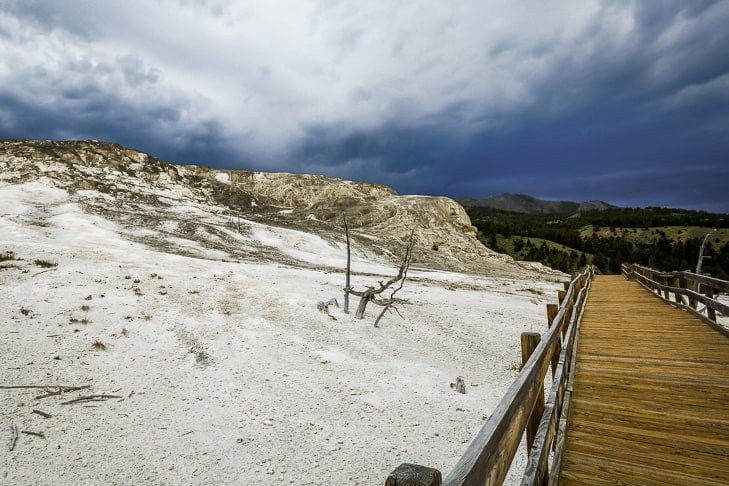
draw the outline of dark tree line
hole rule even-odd
[[[487,208],[468,208],[472,221],[478,228],[487,246],[498,251],[503,251],[496,243],[496,233],[513,240],[514,249],[513,256],[528,260],[541,262],[553,268],[573,274],[590,261],[605,273],[620,273],[620,263],[632,262],[663,270],[693,270],[696,265],[701,242],[701,238],[690,238],[680,241],[673,240],[660,230],[652,230],[650,238],[632,242],[620,236],[614,231],[608,236],[602,236],[593,232],[589,237],[581,237],[580,229],[586,226],[614,228],[651,228],[657,226],[697,226],[709,228],[729,228],[729,216],[703,212],[660,208],[632,209],[615,209],[582,213],[578,215],[554,214],[549,215],[517,213]],[[729,279],[729,244],[710,238],[705,250],[704,272],[723,279]],[[542,238],[570,248],[566,250],[550,247],[545,243],[536,246],[524,238]]]

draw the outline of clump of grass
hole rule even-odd
[[[523,366],[521,362],[519,361],[513,361],[507,366],[507,370],[512,371],[520,372]]]
[[[22,305],[20,311],[24,316],[28,316],[30,314],[31,310],[23,307]]]
[[[526,289],[522,289],[522,291],[527,291],[533,294],[538,295],[544,295],[544,293],[542,290],[531,288],[524,288]]]
[[[95,349],[99,350],[104,351],[108,348],[107,347],[104,343],[97,339],[92,343],[92,347]]]
[[[16,260],[16,258],[15,253],[11,251],[6,251],[8,252],[4,252],[0,253],[0,262],[8,261],[12,260]]]
[[[49,260],[36,259],[35,261],[34,259],[34,264],[43,268],[52,268],[57,266],[56,262],[47,261]]]
[[[126,275],[124,278],[128,280],[132,278],[131,275]]]
[[[143,294],[143,293],[139,287],[134,287],[133,290],[135,295],[138,296],[142,296]]]
[[[122,328],[121,332],[119,333],[123,336],[126,337],[128,336],[128,332],[127,328]]]
[[[81,308],[82,311],[87,312],[91,309],[90,308],[88,305],[82,305]]]

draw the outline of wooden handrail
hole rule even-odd
[[[705,321],[713,325],[717,322],[716,311],[729,316],[729,306],[718,301],[715,297],[715,293],[722,292],[729,292],[729,281],[722,280],[689,272],[662,272],[635,264],[623,264],[620,269],[625,278],[637,281],[663,299],[674,305],[677,305],[694,313]],[[705,306],[706,316],[697,310],[699,302]],[[672,302],[670,298],[671,293],[674,297]],[[688,304],[682,298],[686,297]]]
[[[551,358],[570,321],[570,316],[575,317],[579,312],[574,312],[578,294],[590,281],[594,273],[593,267],[589,267],[571,281],[552,326],[538,345],[515,381],[504,396],[491,417],[474,439],[464,454],[444,481],[445,486],[477,486],[503,483],[517,450],[539,392],[543,388],[544,378],[551,362]]]
[[[548,458],[555,436],[555,428],[546,422],[559,422],[563,408],[562,403],[568,375],[565,370],[571,368],[572,347],[575,341],[575,327],[580,318],[588,287],[595,272],[594,266],[590,266],[572,280],[564,293],[560,292],[560,304],[555,316],[553,306],[548,309],[551,326],[524,365],[518,377],[508,390],[487,422],[477,434],[463,455],[442,483],[448,486],[478,486],[502,483],[506,477],[540,393],[544,386],[544,377],[554,360],[554,383],[537,431],[532,449],[534,453],[541,448],[538,455]],[[387,484],[399,484],[440,485],[439,481],[429,479],[425,482],[412,476],[406,477],[399,476],[404,471],[418,471],[419,477],[434,478],[441,473],[434,474],[432,469],[421,466],[401,465],[388,479]],[[547,476],[546,460],[540,461],[537,470],[542,478]],[[559,360],[552,359],[559,356]]]
[[[559,305],[548,305],[549,330],[541,340],[488,421],[478,433],[454,468],[441,484],[448,486],[479,486],[503,483],[535,406],[550,364],[553,368],[553,381],[529,455],[528,462],[522,481],[522,486],[558,483],[569,415],[571,392],[574,375],[579,328],[590,285],[596,270],[591,265],[571,281],[564,291],[559,292]],[[729,282],[689,272],[660,272],[643,266],[623,264],[622,273],[627,279],[634,279],[669,303],[689,309],[724,332],[728,332],[716,324],[716,311],[729,316],[729,307],[713,298],[715,292],[729,292]],[[439,478],[435,480],[407,482],[414,477],[403,478],[404,484],[441,486],[440,472],[420,466],[413,466],[422,478]],[[705,304],[707,311],[706,318],[696,310],[698,303]],[[391,476],[386,484],[402,484]],[[548,463],[551,450],[554,450],[551,471]],[[403,464],[401,469],[407,472],[409,465]],[[671,293],[675,302],[670,300]]]
[[[579,324],[581,320],[590,283],[589,281],[579,292],[575,306],[580,311],[575,313],[569,323],[550,392],[534,443],[529,456],[527,465],[522,481],[522,486],[543,484],[549,475],[548,465],[550,450],[555,449],[555,454],[552,470],[552,477],[556,478],[559,473],[561,462],[561,453],[564,443],[571,396],[571,384],[574,378],[574,374]],[[558,444],[553,447],[555,440]]]

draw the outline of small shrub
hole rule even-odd
[[[512,371],[520,372],[523,366],[521,362],[519,361],[513,361],[507,366],[507,370]]]
[[[87,312],[91,309],[90,308],[88,305],[82,305],[81,308],[82,311]]]
[[[95,349],[99,350],[104,351],[108,348],[106,346],[104,343],[97,339],[92,343],[92,347]]]
[[[57,263],[46,260],[36,259],[35,261],[34,259],[34,264],[43,268],[52,268],[57,266]]]
[[[437,251],[439,250],[439,246],[438,243],[433,243],[431,248],[433,251]]]
[[[120,333],[122,336],[127,337],[128,335],[128,330],[125,328],[123,328]]]
[[[25,316],[28,316],[30,314],[31,310],[23,307],[21,306],[20,312]]]

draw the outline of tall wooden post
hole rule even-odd
[[[527,445],[527,453],[531,450],[545,406],[544,393],[544,387],[543,382],[540,382],[539,392],[535,403],[528,420],[526,429]],[[541,340],[540,333],[526,332],[521,334],[522,365],[526,364],[529,358]]]

